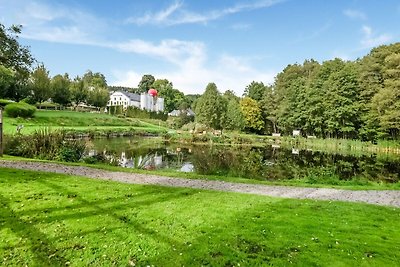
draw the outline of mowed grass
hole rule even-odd
[[[259,266],[263,265],[288,266],[397,266],[400,261],[400,234],[399,227],[400,210],[395,208],[349,203],[303,200],[291,200],[243,194],[152,186],[134,185],[62,175],[0,168],[0,264],[8,266],[112,266],[184,266]]]
[[[118,128],[124,128],[131,127],[135,129],[150,130],[165,130],[166,128],[159,125],[156,120],[154,124],[133,118],[121,118],[102,113],[79,112],[73,111],[47,111],[39,110],[35,113],[35,117],[30,119],[4,117],[4,132],[7,134],[12,134],[16,133],[16,127],[19,125],[25,125],[21,132],[22,134],[28,134],[33,132],[38,129],[46,127],[53,129],[59,129],[61,128],[66,129],[87,130],[91,129],[106,130]]]

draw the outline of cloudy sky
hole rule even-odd
[[[68,72],[71,76],[81,75],[87,70],[104,73],[109,84],[136,87],[143,74],[151,74],[158,78],[165,78],[173,82],[174,87],[186,93],[202,93],[209,82],[215,82],[221,92],[231,88],[240,96],[251,81],[273,82],[274,76],[287,65],[313,58],[320,61],[337,57],[348,60],[353,60],[366,54],[374,46],[400,41],[400,2],[396,0],[337,0],[333,1],[315,0],[172,0],[157,1],[135,0],[67,0],[63,1],[39,0],[0,0],[0,22],[5,25],[20,24],[24,25],[21,43],[30,46],[34,57],[44,63],[52,75]]]

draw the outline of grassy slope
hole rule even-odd
[[[4,132],[7,134],[15,133],[17,125],[24,125],[23,133],[30,133],[39,128],[50,127],[53,129],[61,128],[82,130],[93,129],[106,129],[125,128],[130,127],[144,130],[148,129],[152,130],[157,129],[165,130],[166,128],[136,119],[130,118],[120,118],[106,114],[82,112],[66,111],[37,111],[35,118],[31,119],[13,118],[4,117]]]
[[[105,266],[115,265],[196,266],[204,265],[221,266],[252,266],[272,264],[279,265],[310,266],[394,266],[400,262],[400,233],[398,229],[400,209],[367,205],[335,202],[288,200],[241,194],[161,187],[132,185],[112,182],[98,181],[63,175],[0,169],[0,262],[5,265],[54,266],[69,264],[73,266],[100,265]]]

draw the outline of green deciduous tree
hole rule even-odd
[[[10,90],[12,89],[15,84],[15,75],[12,69],[6,67],[2,65],[0,65],[0,98],[6,98],[9,94]]]
[[[173,85],[172,82],[171,82],[166,79],[158,79],[153,83],[152,87],[158,91],[158,95],[163,98],[164,98],[164,109],[166,112],[170,112],[177,109],[183,109],[187,108],[186,101],[185,97],[183,93],[176,89],[173,89]]]
[[[144,93],[148,92],[149,88],[150,90],[152,86],[155,81],[155,79],[153,75],[147,74],[145,75],[143,75],[141,80],[138,85],[138,93]]]
[[[50,82],[49,73],[43,64],[41,65],[40,65],[35,69],[31,75],[30,80],[30,85],[29,87],[31,91],[32,95],[32,99],[36,102],[41,103],[47,100],[51,97],[52,93],[50,85]]]
[[[252,98],[253,99],[259,101],[261,100],[264,94],[266,87],[262,82],[257,82],[253,81],[250,85],[246,86],[243,96]]]
[[[265,132],[269,134],[278,132],[277,125],[277,111],[278,107],[277,98],[272,86],[267,86],[265,91],[263,97],[259,103],[261,108],[265,124]]]
[[[3,24],[0,23],[0,64],[15,71],[19,73],[26,78],[27,78],[30,71],[31,67],[35,60],[32,56],[28,47],[21,46],[18,41],[18,36],[21,32],[22,26],[20,25],[13,25],[7,29]]]
[[[262,131],[264,127],[264,123],[262,115],[262,111],[257,101],[251,98],[247,97],[244,97],[240,102],[240,107],[243,114],[244,119],[245,123],[245,129],[251,132],[256,132],[258,133]]]
[[[108,101],[109,101],[109,92],[107,89],[100,87],[98,87],[93,89],[88,92],[88,101],[87,99],[88,104],[96,107],[100,109],[101,108],[106,106]]]
[[[57,75],[52,78],[51,82],[51,86],[53,95],[52,94],[52,99],[54,103],[57,103],[63,106],[66,106],[71,103],[71,95],[70,86],[71,82],[68,76],[68,74],[63,75],[65,76],[59,75]]]
[[[71,96],[71,100],[74,102],[75,106],[82,104],[87,102],[88,95],[89,93],[87,88],[85,87],[84,82],[78,75],[71,84],[70,86]]]
[[[232,98],[228,100],[227,101],[227,106],[225,115],[223,121],[223,128],[229,130],[239,130],[239,131],[244,129],[245,123],[244,117],[240,107],[238,100]]]
[[[199,98],[197,102],[195,111],[196,115],[196,122],[204,124],[209,127],[216,129],[222,129],[223,117],[226,111],[225,101],[223,100],[221,95],[219,92],[215,83],[209,83],[206,88],[204,94]]]
[[[88,70],[84,75],[82,78],[84,84],[89,90],[95,88],[107,88],[107,82],[104,75],[98,72],[94,73],[90,70]]]

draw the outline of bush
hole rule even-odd
[[[35,158],[51,160],[57,159],[62,161],[73,162],[79,161],[82,157],[86,148],[85,142],[81,140],[67,140],[66,135],[64,131],[57,131],[51,132],[47,129],[35,131],[32,135],[24,135],[6,136],[5,141],[5,147],[4,152],[9,155],[31,158]]]
[[[15,102],[10,100],[4,99],[0,99],[0,107],[4,107],[9,104],[15,103]]]
[[[5,108],[5,112],[9,117],[13,117],[14,118],[19,117],[26,118],[33,117],[36,111],[36,108],[26,103],[20,102],[21,103],[16,103],[8,104]]]

